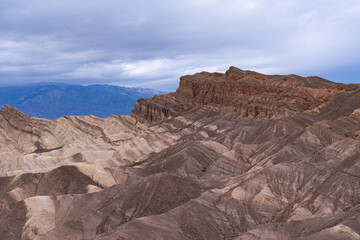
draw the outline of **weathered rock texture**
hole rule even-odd
[[[232,67],[225,73],[203,73],[181,77],[179,89],[174,93],[139,100],[131,116],[112,116],[106,119],[92,117],[67,117],[52,121],[30,117],[7,105],[0,112],[0,239],[252,239],[360,239],[360,86],[334,83],[317,77],[281,76],[269,76]]]
[[[295,75],[289,75],[285,76],[275,75],[271,76],[249,71],[244,71],[231,66],[225,74],[204,72],[193,75],[181,77],[178,90],[174,93],[157,96],[151,99],[142,99],[138,101],[132,113],[143,121],[156,121],[170,117],[176,116],[197,106],[207,106],[225,112],[235,112],[244,117],[270,118],[286,116],[295,113],[313,109],[323,104],[328,102],[335,93],[351,91],[355,90],[359,86],[334,83],[318,77],[308,77],[306,78]]]

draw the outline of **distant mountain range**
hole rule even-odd
[[[72,115],[93,115],[104,118],[113,115],[129,115],[136,102],[139,98],[148,98],[165,92],[157,91],[152,89],[136,88],[129,88],[110,85],[93,85],[87,86],[47,83],[40,84],[23,86],[9,87],[0,87],[0,106],[7,104],[17,108],[31,116],[52,119],[56,119],[63,116]]]

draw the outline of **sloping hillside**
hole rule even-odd
[[[1,168],[0,179],[0,235],[5,239],[107,239],[234,239],[297,239],[301,240],[360,239],[360,86],[339,84],[316,77],[305,78],[293,75],[285,76],[268,76],[231,67],[226,73],[201,73],[180,78],[180,88],[176,92],[138,101],[131,116],[112,116],[106,119],[100,119],[93,116],[77,117],[73,116],[52,120],[33,118],[9,106],[5,106],[0,113]]]

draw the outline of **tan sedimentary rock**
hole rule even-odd
[[[232,67],[224,74],[205,72],[181,78],[179,89],[174,93],[139,100],[130,116],[112,116],[104,120],[92,116],[80,117],[65,117],[54,121],[32,118],[9,106],[5,106],[0,113],[0,141],[1,145],[0,164],[0,235],[5,239],[239,239],[359,239],[360,233],[360,86],[334,83],[317,77],[281,76],[269,76]]]

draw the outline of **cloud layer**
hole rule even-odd
[[[320,75],[334,81],[351,82],[360,82],[360,2],[356,0],[295,0],[291,1],[285,0],[191,0],[177,1],[171,0],[139,1],[95,0],[24,0],[12,1],[0,0],[0,84],[4,85],[52,81],[83,84],[108,83],[129,86],[138,86],[174,90],[177,86],[179,76],[205,70],[210,71],[225,71],[230,65],[267,73],[282,74],[295,73],[305,75]]]

